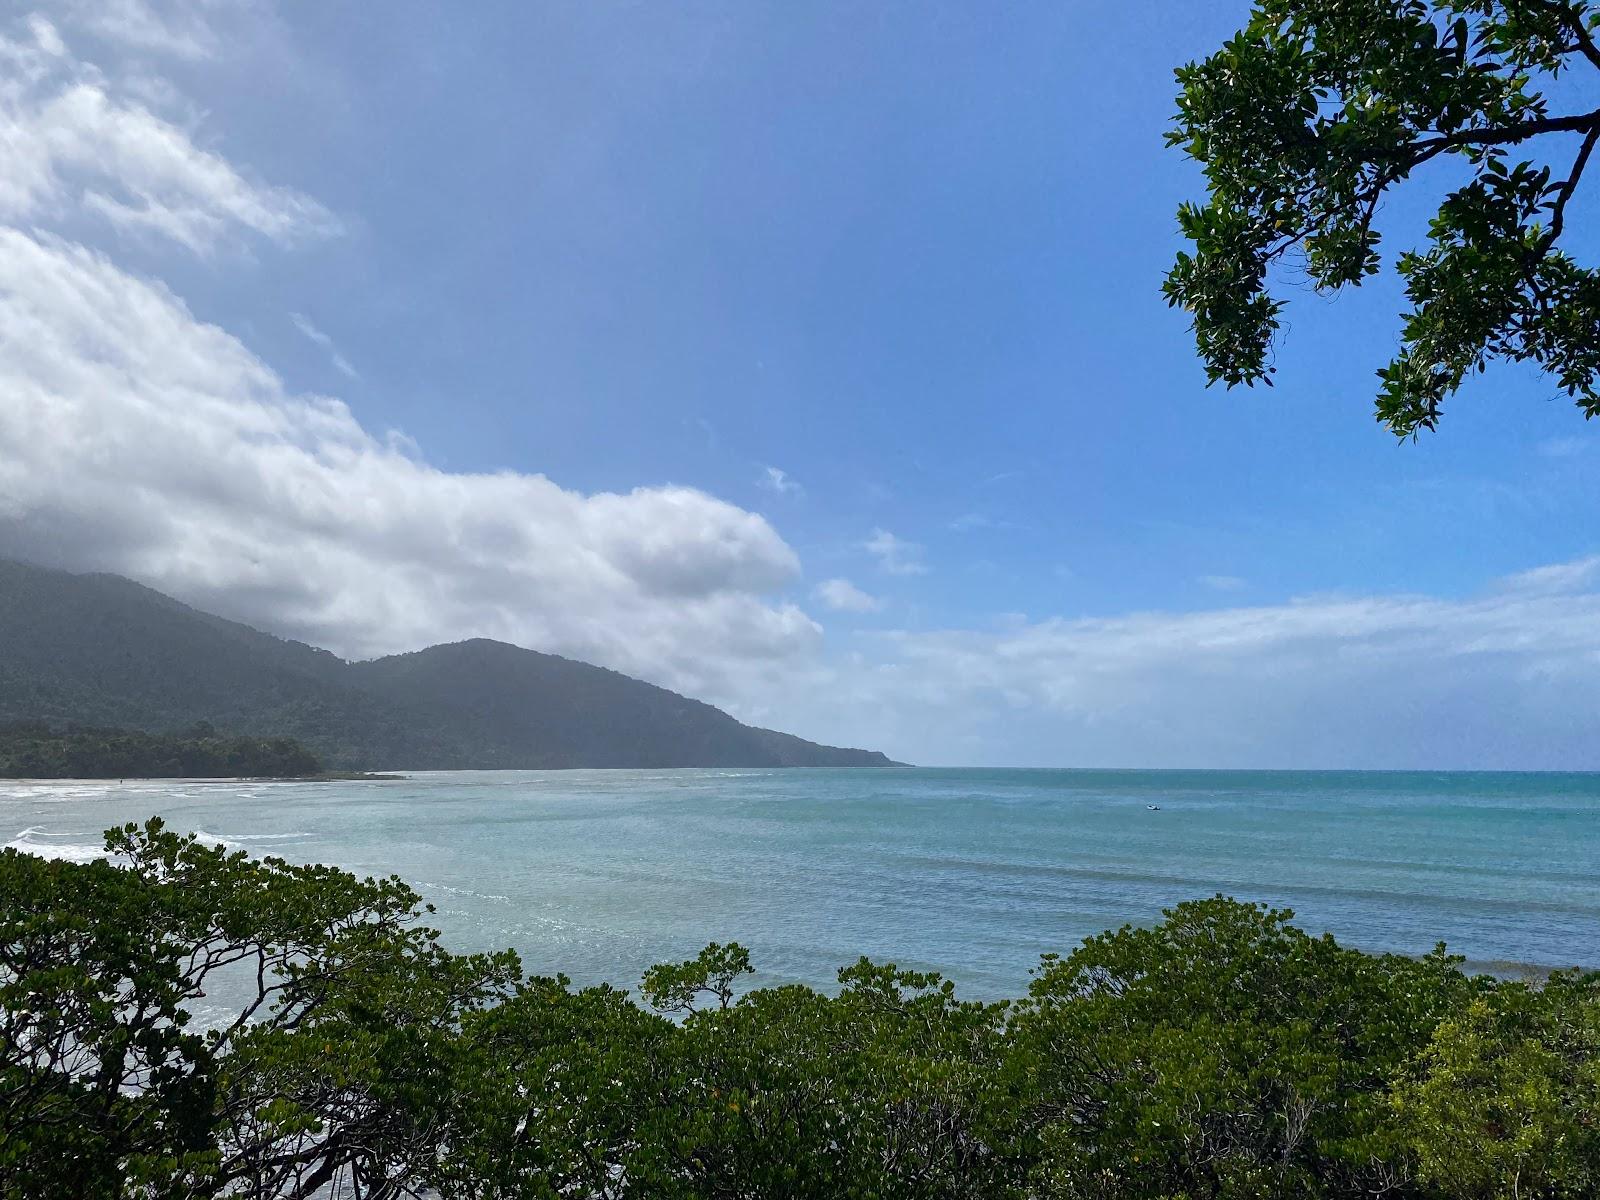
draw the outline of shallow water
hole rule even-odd
[[[405,780],[298,783],[160,781],[0,783],[0,839],[22,849],[80,859],[94,856],[104,827],[159,814],[174,827],[257,853],[404,877],[438,907],[436,923],[456,950],[515,946],[529,971],[632,986],[648,964],[691,955],[709,940],[739,940],[750,947],[762,979],[830,984],[837,968],[863,954],[948,973],[973,995],[1017,995],[1041,952],[1070,950],[1082,937],[1127,922],[1153,922],[1164,906],[1217,892],[1294,908],[1302,925],[1367,949],[1423,952],[1440,940],[1480,964],[1600,965],[1600,775],[889,769],[868,771],[721,770],[425,773]]]

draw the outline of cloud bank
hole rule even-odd
[[[357,656],[407,649],[443,639],[484,635],[585,657],[692,690],[726,691],[742,660],[783,658],[812,648],[820,630],[796,605],[771,599],[799,575],[796,555],[763,518],[688,487],[647,487],[624,494],[577,494],[533,473],[462,474],[442,472],[408,455],[404,443],[372,436],[336,399],[291,395],[277,375],[227,332],[199,321],[164,286],[123,272],[101,254],[58,237],[0,231],[0,547],[52,565],[121,571],[204,606]]]

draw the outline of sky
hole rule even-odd
[[[1293,286],[1273,389],[1208,390],[1182,315],[1164,307],[1159,282],[1180,245],[1173,211],[1202,192],[1197,167],[1162,142],[1174,109],[1173,67],[1211,51],[1245,19],[1246,4],[519,3],[351,5],[90,0],[4,10],[0,42],[0,553],[67,569],[121,572],[203,608],[358,658],[480,635],[597,662],[713,702],[745,720],[928,765],[1519,768],[1600,769],[1600,431],[1535,372],[1496,366],[1451,401],[1439,431],[1402,444],[1373,422],[1374,370],[1393,353],[1402,295],[1392,273],[1335,298]],[[1389,254],[1416,243],[1443,179],[1421,177],[1382,214]],[[1588,262],[1598,250],[1595,198],[1581,192],[1568,216],[1570,250]]]

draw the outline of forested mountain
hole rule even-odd
[[[349,768],[492,768],[724,766],[891,766],[881,753],[828,747],[742,724],[714,707],[602,668],[497,642],[478,639],[360,663],[210,615],[117,575],[77,575],[0,560],[0,723],[32,721],[166,732],[208,722],[227,734],[293,738],[321,754],[330,765]]]
[[[563,767],[593,765],[637,767],[724,765],[807,766],[893,765],[875,752],[824,746],[782,733],[746,726],[715,707],[604,668],[487,639],[475,639],[349,665],[350,677],[370,695],[394,699],[414,696],[443,722],[460,723],[463,719],[483,753],[500,758],[473,764],[483,766]]]

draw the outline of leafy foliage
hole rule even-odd
[[[1402,437],[1436,426],[1444,400],[1492,358],[1536,362],[1590,417],[1600,412],[1600,277],[1559,248],[1569,206],[1600,135],[1600,111],[1557,112],[1568,74],[1581,72],[1591,94],[1600,65],[1600,11],[1579,0],[1258,0],[1246,27],[1208,59],[1179,68],[1179,111],[1168,144],[1182,147],[1204,167],[1209,203],[1182,205],[1178,223],[1195,249],[1179,255],[1164,287],[1169,302],[1188,311],[1210,382],[1271,383],[1270,350],[1284,304],[1267,290],[1271,268],[1296,254],[1311,285],[1325,292],[1360,283],[1381,269],[1375,220],[1383,197],[1426,164],[1455,163],[1466,176],[1440,203],[1424,247],[1397,260],[1412,308],[1404,317],[1400,352],[1380,373],[1377,418]],[[1515,155],[1536,138],[1558,165]]]
[[[1089,940],[1067,960],[1046,959],[1014,1024],[1045,1120],[1042,1194],[1072,1196],[1377,1196],[1403,1190],[1413,1169],[1387,1094],[1441,1020],[1487,984],[1467,978],[1442,950],[1421,960],[1361,954],[1288,925],[1289,914],[1218,898],[1184,905],[1154,929],[1127,928]]]
[[[1042,964],[1028,996],[1015,1004],[963,1001],[942,977],[863,960],[841,971],[834,995],[795,985],[749,989],[750,954],[732,943],[646,973],[643,1007],[609,985],[576,989],[564,977],[523,979],[514,954],[451,955],[424,924],[428,911],[403,883],[221,852],[151,823],[108,833],[109,861],[75,865],[0,851],[0,1196],[22,1198],[242,1197],[647,1198],[1332,1197],[1585,1196],[1594,1194],[1600,1078],[1600,975],[1558,975],[1542,987],[1469,977],[1442,951],[1418,960],[1362,954],[1293,928],[1287,914],[1216,897],[1171,909],[1160,926],[1107,933]]]
[[[1511,984],[1480,998],[1437,1028],[1424,1058],[1428,1071],[1399,1090],[1397,1101],[1420,1152],[1421,1172],[1457,1197],[1541,1196],[1584,1197],[1600,1194],[1600,973],[1555,975],[1538,990]]]
[[[168,832],[156,821],[108,832],[106,847],[117,862],[67,863],[0,851],[0,1074],[0,1181],[7,1197],[306,1196],[338,1177],[381,1195],[380,1181],[411,1177],[430,1163],[445,1132],[460,1018],[510,990],[520,972],[514,955],[454,956],[421,923],[418,896],[398,880],[362,881],[335,869],[229,854]],[[227,1014],[197,1028],[196,1002],[222,996],[233,1000]]]

